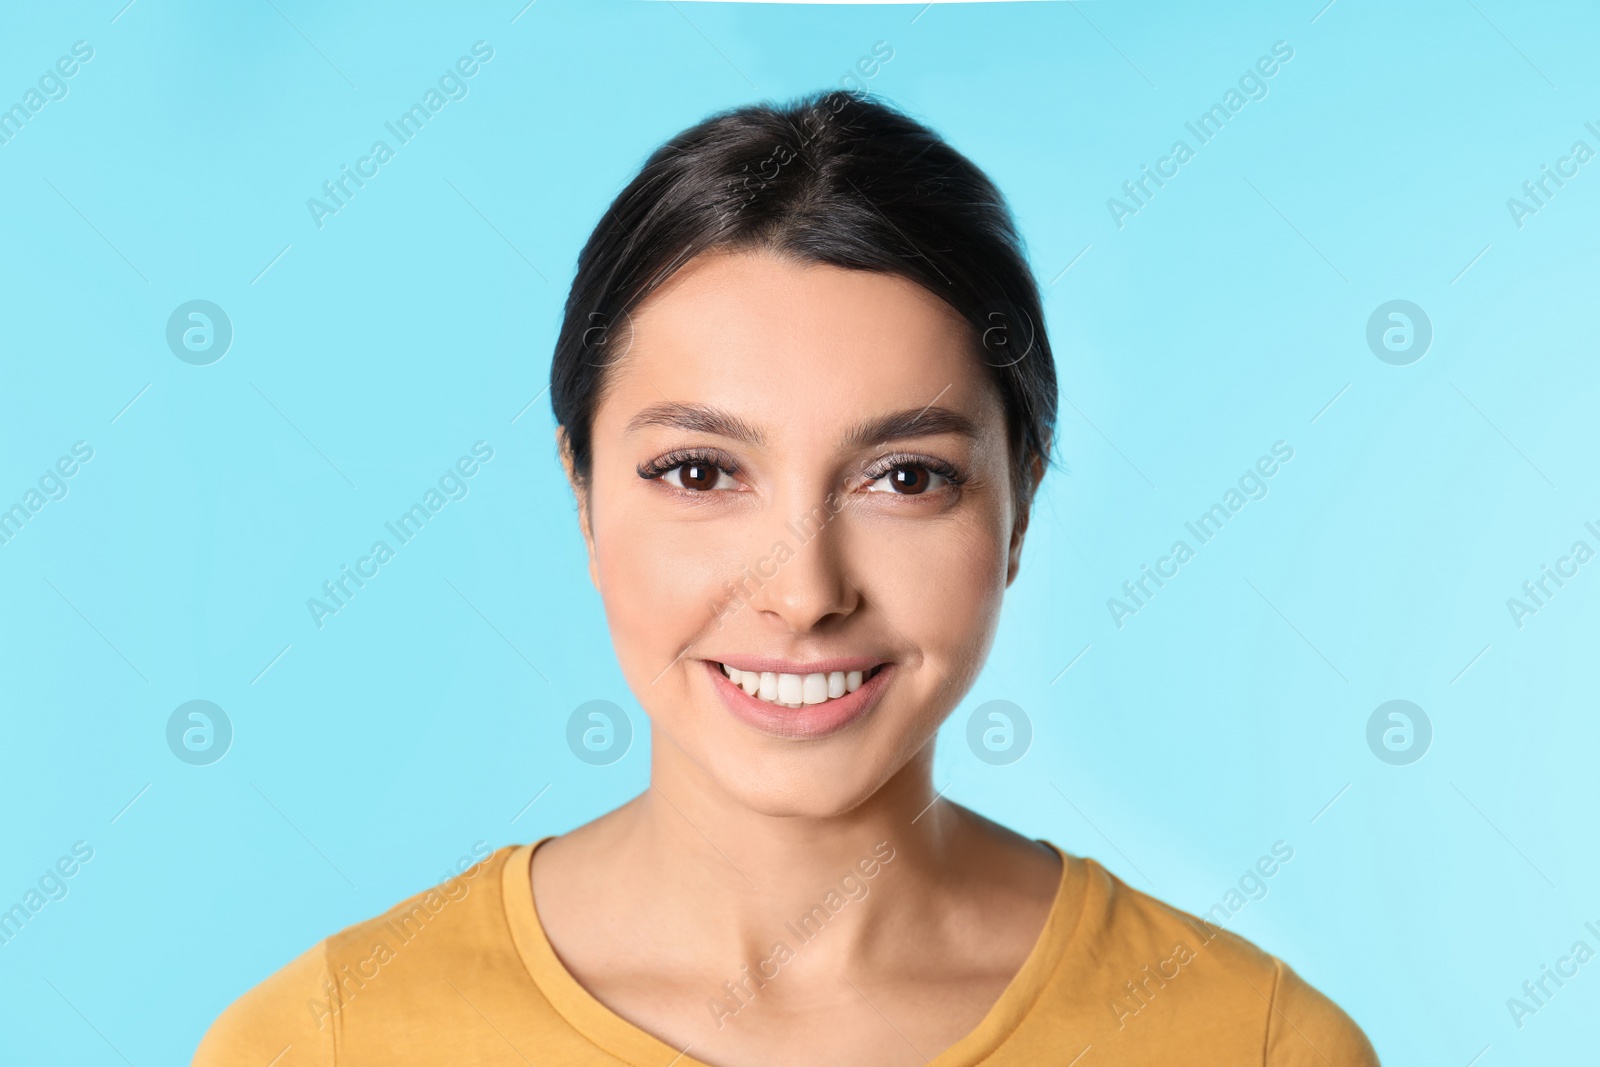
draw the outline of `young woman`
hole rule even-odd
[[[581,252],[550,374],[558,441],[621,668],[651,722],[651,785],[640,797],[567,834],[502,848],[440,886],[322,941],[233,1004],[212,1027],[194,1061],[204,1067],[439,1064],[774,1065],[1363,1065],[1378,1063],[1361,1029],[1285,964],[1245,940],[1130,888],[1094,861],[1021,836],[937,795],[931,777],[935,732],[973,684],[993,639],[1005,589],[1016,578],[1030,504],[1047,464],[1058,398],[1037,288],[1003,197],[975,166],[924,126],[877,102],[836,94],[718,114],[662,145],[615,201]]]

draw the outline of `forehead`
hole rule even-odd
[[[961,411],[980,425],[1003,418],[998,393],[979,360],[973,330],[952,308],[916,283],[897,276],[802,262],[766,252],[720,252],[698,256],[634,312],[627,354],[612,371],[598,420],[627,417],[640,407],[669,401],[722,407],[752,421],[818,428],[853,422],[871,413],[937,403]]]

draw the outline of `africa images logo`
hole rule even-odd
[[[1198,149],[1219,135],[1233,116],[1239,114],[1248,102],[1264,100],[1269,92],[1268,82],[1294,57],[1294,48],[1281,39],[1272,45],[1272,56],[1261,55],[1252,68],[1247,68],[1237,82],[1237,88],[1230,86],[1224,93],[1220,102],[1215,102],[1192,121],[1186,121],[1184,126],[1196,143],[1192,146],[1183,138],[1175,139],[1167,154],[1156,160],[1153,171],[1149,164],[1142,164],[1139,177],[1124,182],[1121,190],[1126,199],[1108,198],[1106,204],[1111,219],[1119,230],[1125,228],[1127,218],[1137,215],[1166,183],[1180,175],[1182,167],[1194,158]]]
[[[399,548],[409,544],[449,502],[465,499],[470,491],[469,482],[494,456],[494,448],[485,441],[474,442],[471,450],[473,458],[463,455],[437,479],[437,488],[429,487],[420,501],[414,503],[397,518],[383,524],[397,544],[392,547],[385,539],[374,540],[368,553],[355,561],[353,571],[350,564],[341,564],[339,577],[323,582],[322,590],[325,598],[309,597],[305,604],[312,620],[318,630],[325,626],[325,620],[340,613],[367,583],[378,576],[382,567],[394,558]]]
[[[437,79],[437,87],[430,86],[419,101],[414,103],[394,120],[383,124],[396,143],[392,145],[383,138],[374,141],[367,154],[357,159],[353,170],[349,164],[341,164],[339,176],[322,184],[323,199],[314,196],[307,199],[306,206],[317,229],[323,229],[327,218],[337,215],[368,181],[378,176],[382,167],[396,157],[398,147],[406,145],[420,133],[433,116],[441,112],[448,102],[464,100],[470,92],[468,83],[494,56],[494,48],[480,39],[472,45],[470,57],[463,55]]]

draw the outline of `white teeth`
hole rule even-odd
[[[859,689],[870,672],[856,671],[815,672],[802,675],[785,673],[745,671],[720,663],[724,673],[734,685],[740,687],[748,694],[786,708],[799,708],[836,699]]]

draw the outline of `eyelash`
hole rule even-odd
[[[689,464],[700,464],[715,468],[730,477],[737,477],[741,469],[728,454],[715,451],[690,449],[670,452],[637,466],[637,474],[644,480],[658,480],[671,471]],[[862,471],[862,476],[870,485],[898,467],[919,467],[945,478],[951,488],[960,488],[967,480],[965,473],[950,463],[930,456],[910,453],[895,453],[879,458]]]
[[[715,451],[701,450],[677,450],[663,455],[638,466],[637,471],[639,477],[648,480],[655,480],[677,468],[693,463],[714,467],[731,477],[736,477],[741,469],[727,454]]]
[[[898,467],[919,467],[945,478],[951,487],[960,488],[967,479],[962,471],[950,463],[930,456],[908,453],[896,453],[880,458],[862,472],[862,477],[872,483]]]

